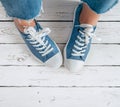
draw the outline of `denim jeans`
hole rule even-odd
[[[8,15],[8,16],[13,17],[15,17],[21,19],[27,20],[35,18],[39,13],[40,12],[42,0],[0,0],[6,11]]]
[[[0,0],[2,3],[7,13],[10,17],[15,17],[17,18],[26,20],[35,18],[39,13],[41,8],[42,0]],[[116,4],[117,4],[118,0],[81,0],[86,3],[87,3],[90,8],[95,12],[99,14],[104,13],[108,11],[110,9]]]
[[[88,4],[88,5],[92,10],[98,14],[101,14],[106,12],[110,9],[116,4],[117,4],[119,0],[81,0],[84,2]]]

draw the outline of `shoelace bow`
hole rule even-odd
[[[87,45],[89,44],[90,38],[91,38],[96,35],[92,32],[94,31],[93,27],[89,26],[86,27],[84,27],[84,30],[80,30],[79,28],[78,32],[79,30],[79,35],[77,35],[77,40],[76,38],[75,43],[73,47],[74,47],[72,50],[72,54],[71,52],[72,56],[84,56],[86,51]]]
[[[52,44],[48,44],[50,43],[46,40],[45,41],[45,36],[49,34],[51,31],[49,28],[42,29],[41,31],[37,32],[36,31],[33,27],[28,27],[30,28],[25,28],[24,31],[25,34],[29,34],[27,39],[25,40],[28,40],[30,44],[34,47],[35,47],[36,50],[43,56],[45,56],[50,53],[53,49],[51,45]]]

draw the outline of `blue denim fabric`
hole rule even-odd
[[[38,15],[40,11],[41,7],[41,1],[43,0],[0,0],[5,8],[6,11],[9,16],[18,18],[26,20],[31,19],[32,19]],[[119,0],[82,0],[82,1],[87,3],[92,10],[99,14],[102,13],[106,12],[107,11],[115,5],[118,1]]]
[[[84,2],[88,4],[88,5],[92,10],[98,14],[101,14],[106,12],[110,9],[116,4],[117,4],[119,0],[81,0]]]
[[[43,0],[0,0],[4,7],[7,13],[10,17],[14,17],[26,20],[31,19],[32,19],[38,15],[40,11],[41,7],[41,1]]]

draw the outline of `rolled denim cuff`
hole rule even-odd
[[[27,20],[32,19],[39,15],[41,8],[41,0],[0,0],[5,9],[7,14],[8,14],[8,16],[15,18],[24,19],[22,20]]]
[[[104,13],[108,11],[114,6],[118,3],[119,0],[81,0],[84,2],[88,4],[88,5],[95,13],[100,14]]]

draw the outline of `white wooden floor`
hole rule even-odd
[[[120,11],[120,4],[119,4],[107,13],[102,16],[98,24],[96,35],[102,38],[101,42],[93,40],[92,46],[89,57],[84,68],[80,72],[74,73],[69,72],[63,67],[57,70],[49,69],[45,67],[39,62],[35,60],[33,56],[29,52],[20,36],[15,27],[12,20],[6,16],[3,8],[0,4],[0,107],[120,107],[120,14],[119,9]],[[44,5],[45,13],[37,20],[45,27],[50,27],[52,30],[51,36],[58,44],[61,49],[62,50],[66,42],[71,31],[72,26],[73,14],[74,9],[80,0],[44,0]]]

